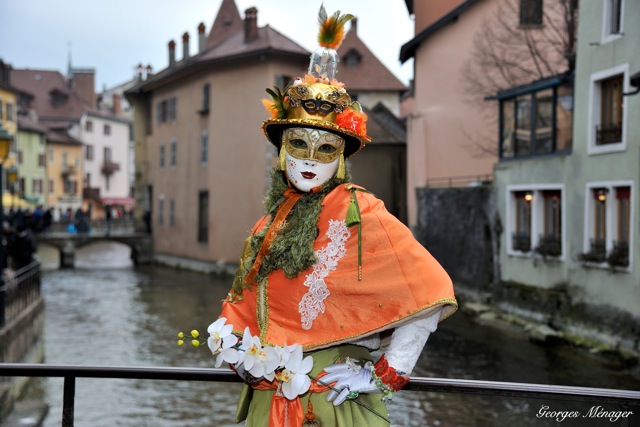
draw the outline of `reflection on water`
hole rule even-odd
[[[202,332],[219,314],[220,304],[230,285],[230,279],[157,266],[131,267],[128,248],[115,244],[83,248],[76,256],[76,270],[47,271],[43,276],[43,291],[45,299],[45,363],[53,364],[212,367],[214,362],[206,349],[179,348],[176,344],[176,332],[197,328]],[[517,333],[478,326],[461,312],[444,322],[431,338],[413,374],[424,376],[640,389],[639,369],[624,369],[592,355],[565,347],[549,349],[531,343]],[[143,426],[166,427],[233,426],[233,416],[240,385],[173,381],[78,379],[76,385],[75,425],[79,427]],[[399,393],[390,408],[393,425],[414,427],[433,426],[523,426],[556,425],[555,420],[543,420],[535,416],[543,404],[559,410],[580,410],[586,413],[591,405],[575,402],[543,401],[434,393],[406,393]],[[60,426],[63,379],[42,379],[32,394],[40,394],[51,407],[44,427]],[[581,419],[579,424],[571,424],[571,419],[561,424],[570,426],[622,425],[595,419]],[[40,255],[45,265],[55,263],[45,251],[41,250]]]

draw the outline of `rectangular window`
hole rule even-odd
[[[91,187],[91,175],[90,173],[86,173],[85,176],[84,184],[85,188],[87,188]]]
[[[515,99],[508,99],[500,103],[501,115],[501,133],[500,152],[501,158],[510,158],[514,156],[515,136],[515,118],[514,114],[516,106]]]
[[[54,180],[49,178],[48,183],[49,194],[52,195],[55,193],[54,184]]]
[[[175,200],[173,199],[171,199],[169,205],[169,224],[170,226],[174,226],[175,224]]]
[[[164,223],[164,199],[165,198],[161,197],[158,202],[158,223],[159,225],[163,225]]]
[[[175,167],[177,163],[177,142],[178,141],[174,140],[171,142],[170,149],[170,166]]]
[[[532,107],[531,95],[525,95],[516,99],[516,156],[525,156],[531,154],[532,116],[533,112]]]
[[[208,161],[208,133],[205,131],[203,131],[201,137],[201,156],[200,160],[203,165],[207,163]]]
[[[176,99],[177,98],[173,97],[167,101],[167,121],[173,121],[175,120],[177,116],[176,105]]]
[[[0,123],[3,120],[4,116],[4,103],[2,99],[0,97]]]
[[[606,24],[606,32],[610,35],[616,35],[621,33],[622,23],[622,0],[605,0],[605,4],[607,9],[605,15],[608,19],[608,22]]]
[[[512,249],[516,251],[527,252],[531,251],[531,202],[533,198],[533,193],[530,191],[518,191],[513,194],[515,202],[515,217],[514,219],[515,229],[512,235]]]
[[[85,123],[85,131],[88,132],[92,132],[93,130],[93,122],[88,120]]]
[[[200,112],[203,115],[208,113],[210,108],[210,83],[209,85],[208,83],[203,86],[202,91],[202,104]]]
[[[631,184],[616,182],[588,184],[587,194],[591,195],[587,199],[587,208],[588,216],[586,222],[585,247],[580,259],[592,263],[600,264],[604,266],[628,268],[629,264],[629,249],[631,242],[633,224],[631,220],[632,201],[631,203],[632,189]]]
[[[18,159],[18,164],[21,165],[23,164],[23,154],[21,150],[18,150],[17,155]]]
[[[596,126],[596,144],[599,145],[616,143],[620,143],[622,139],[623,85],[623,75],[618,75],[605,79],[600,82],[601,94],[601,110],[600,124]]]
[[[548,153],[552,152],[553,136],[553,112],[554,105],[552,88],[535,93],[535,112],[534,145],[534,152],[540,154]]]
[[[48,156],[48,160],[49,162],[53,162],[54,158],[54,152],[53,147],[49,147],[51,146],[47,147]]]
[[[103,129],[103,134],[107,136],[110,135],[111,135],[111,126],[108,124],[104,124]]]
[[[571,149],[573,116],[573,89],[563,76],[556,77],[540,89],[531,91],[528,87],[510,89],[503,94],[497,94],[500,101],[500,159],[506,159],[516,157],[538,156],[558,152],[566,152]]]
[[[198,242],[204,243],[208,243],[208,236],[209,230],[208,226],[209,222],[209,192],[205,190],[206,191],[200,191],[198,195]]]
[[[104,162],[107,163],[111,163],[112,161],[112,151],[111,147],[104,147],[103,155],[104,157]]]
[[[543,0],[520,0],[520,26],[538,26],[542,25],[543,19]]]
[[[41,167],[46,167],[46,158],[44,154],[38,154],[38,166]]]
[[[7,122],[14,122],[15,120],[13,104],[9,102],[7,102],[6,105],[6,118]]]
[[[166,152],[165,145],[163,144],[158,148],[160,148],[159,159],[159,166],[160,168],[164,168],[165,166],[165,156],[166,158],[165,150]]]
[[[562,215],[561,190],[547,190],[542,192],[542,195],[544,204],[543,209],[543,227],[544,233],[540,237],[535,251],[542,255],[558,257],[562,254]]]
[[[94,159],[94,146],[92,145],[86,145],[85,152],[85,158],[90,161]]]
[[[511,246],[507,245],[507,250],[513,254],[534,252],[543,258],[550,257],[557,258],[563,256],[563,226],[562,191],[561,186],[533,185],[529,188],[521,189],[508,189],[510,204],[507,210],[511,212],[508,218],[507,226],[511,236]]]

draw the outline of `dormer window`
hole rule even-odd
[[[353,49],[351,49],[344,55],[343,59],[343,63],[344,63],[349,67],[353,67],[358,66],[362,58],[362,56],[357,50]]]
[[[58,107],[64,104],[68,98],[67,94],[57,89],[53,89],[50,93],[51,102],[54,107]]]

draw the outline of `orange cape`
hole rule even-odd
[[[263,284],[252,283],[250,288],[243,290],[242,300],[224,301],[221,316],[234,326],[234,333],[241,335],[247,325],[252,335],[259,335],[264,345],[282,345],[301,344],[306,351],[348,342],[376,333],[392,329],[410,320],[430,315],[436,308],[443,307],[441,319],[448,318],[457,308],[451,279],[441,266],[413,236],[409,229],[386,210],[383,203],[367,192],[355,191],[361,219],[362,280],[358,276],[358,226],[347,227],[345,220],[351,197],[351,184],[337,186],[324,198],[317,226],[319,232],[314,244],[318,262],[292,279],[288,279],[281,270],[273,271]],[[266,222],[263,217],[253,229],[253,233],[259,232]]]

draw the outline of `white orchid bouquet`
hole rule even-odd
[[[278,380],[278,389],[287,399],[292,400],[308,391],[311,384],[309,373],[313,366],[313,360],[311,356],[303,357],[302,346],[298,344],[279,346],[263,346],[258,336],[251,335],[249,328],[245,328],[242,340],[232,333],[233,325],[226,323],[227,318],[221,317],[210,325],[207,329],[208,336],[206,342],[215,359],[215,368],[220,367],[224,361],[231,364],[234,370],[247,381],[258,381],[263,378],[268,381]],[[202,342],[198,330],[191,330],[191,345],[198,348]],[[178,335],[178,345],[183,346],[185,335],[181,331]]]

